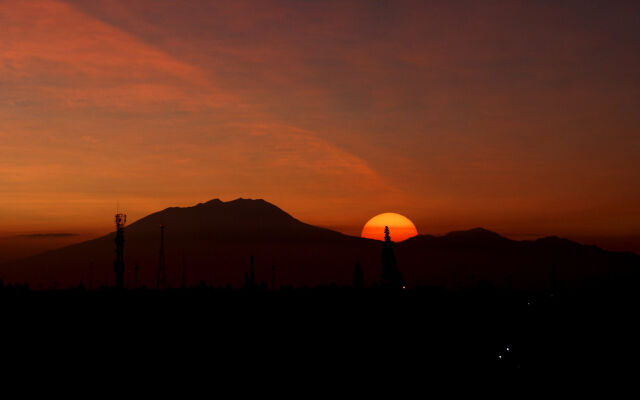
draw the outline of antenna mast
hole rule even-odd
[[[117,213],[115,216],[116,232],[115,242],[116,248],[116,256],[114,262],[114,269],[116,277],[116,288],[121,289],[124,287],[124,272],[125,268],[124,263],[124,230],[126,222],[126,214]]]

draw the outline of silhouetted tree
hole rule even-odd
[[[401,289],[405,287],[405,283],[401,274],[397,267],[393,244],[390,238],[390,232],[388,226],[385,226],[385,238],[382,251],[382,286],[391,289]]]
[[[353,285],[354,289],[360,289],[364,288],[364,275],[359,261],[357,261],[354,268]]]

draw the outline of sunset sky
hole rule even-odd
[[[614,248],[640,251],[640,1],[373,1],[326,1],[0,0],[0,235],[60,232],[101,234],[110,231],[117,203],[134,220],[169,206],[189,206],[212,199],[264,198],[305,222],[359,235],[365,222],[376,214],[395,211],[411,218],[421,233],[438,233],[481,226],[518,239],[557,235]]]

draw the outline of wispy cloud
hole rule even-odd
[[[360,1],[289,2],[281,0],[216,2],[6,0],[0,1],[0,206],[0,224],[11,227],[28,219],[47,225],[75,219],[95,225],[119,198],[136,216],[170,204],[188,205],[214,197],[264,197],[315,221],[338,225],[364,220],[379,211],[405,210],[422,226],[455,224],[463,220],[475,226],[490,218],[500,219],[510,232],[521,222],[529,231],[541,231],[534,223],[545,209],[557,209],[556,220],[575,209],[593,210],[593,215],[611,215],[603,224],[629,230],[640,222],[636,216],[622,218],[620,210],[639,201],[638,185],[619,184],[639,180],[635,159],[640,148],[637,106],[640,58],[636,49],[640,36],[633,17],[640,7],[633,2],[604,7],[604,3],[495,2],[481,5],[472,2]]]
[[[20,237],[31,238],[35,239],[44,238],[58,238],[71,237],[78,236],[78,234],[68,233],[33,233],[29,234],[23,234],[18,236]]]

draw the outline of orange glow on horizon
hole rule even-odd
[[[392,241],[397,242],[405,240],[418,234],[417,229],[411,220],[401,214],[393,213],[382,213],[370,219],[363,228],[361,235],[364,238],[368,238],[378,240],[384,240],[384,234],[385,226],[389,226],[390,235]]]
[[[640,71],[638,12],[640,2],[620,2],[603,16],[602,7],[582,7],[581,12],[554,2],[519,2],[508,7],[478,2],[344,2],[214,1],[200,2],[37,0],[0,0],[0,241],[9,236],[63,232],[78,234],[65,240],[98,237],[114,230],[113,217],[118,201],[132,221],[169,207],[187,207],[214,199],[263,198],[303,222],[353,235],[366,234],[362,222],[381,212],[398,207],[421,227],[421,233],[438,235],[479,226],[516,238],[527,239],[556,235],[618,251],[640,251],[640,169],[636,158],[640,147],[640,113],[636,113],[640,75],[628,71]],[[390,226],[392,241],[412,234]],[[382,239],[384,224],[371,234]]]

